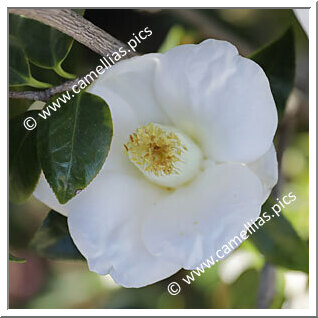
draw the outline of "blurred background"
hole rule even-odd
[[[182,285],[182,292],[176,296],[171,296],[167,291],[167,285],[173,281],[180,282],[187,272],[181,271],[171,278],[141,289],[126,289],[115,284],[110,277],[102,277],[88,270],[85,261],[58,261],[40,257],[27,246],[34,233],[41,224],[50,209],[32,197],[23,205],[9,204],[9,232],[10,250],[14,254],[27,259],[25,264],[9,262],[9,308],[256,308],[264,259],[262,255],[249,240],[245,242],[225,260],[217,264],[188,286]],[[309,168],[308,99],[308,38],[298,22],[292,10],[280,9],[223,9],[203,10],[177,9],[171,10],[125,9],[86,9],[84,17],[123,42],[127,42],[134,33],[148,26],[154,33],[137,47],[139,53],[162,52],[178,44],[197,43],[207,38],[213,38],[225,40],[234,44],[243,56],[247,56],[269,42],[278,38],[290,25],[294,26],[296,47],[296,69],[295,86],[289,99],[287,107],[293,115],[292,128],[288,132],[287,147],[282,158],[281,194],[293,192],[298,199],[282,212],[303,240],[308,242],[308,182]],[[276,267],[273,283],[275,292],[269,308],[308,308],[308,275],[303,272]],[[75,41],[70,52],[63,64],[66,71],[82,75],[95,68],[99,63],[99,56]],[[56,84],[66,81],[51,71],[44,71],[31,63],[32,74],[39,80]]]

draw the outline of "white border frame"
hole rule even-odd
[[[64,7],[66,3],[68,7],[80,7],[87,8],[94,7],[107,8],[132,7],[153,7],[164,8],[181,6],[185,7],[210,8],[213,4],[213,8],[240,7],[263,8],[310,8],[309,13],[310,18],[309,25],[310,29],[309,44],[309,138],[310,152],[309,167],[310,171],[309,188],[309,234],[310,242],[309,246],[310,254],[309,309],[244,309],[240,310],[232,309],[168,309],[164,310],[154,309],[7,309],[8,303],[8,286],[7,231],[8,219],[6,211],[7,207],[8,188],[7,183],[2,177],[1,194],[2,209],[1,218],[2,230],[0,234],[1,251],[0,256],[1,264],[0,315],[5,316],[103,316],[118,316],[122,315],[141,316],[160,316],[164,315],[183,316],[224,316],[228,315],[243,316],[316,316],[316,194],[316,86],[316,1],[286,1],[278,0],[256,1],[246,0],[240,1],[220,0],[208,1],[196,0],[196,2],[171,0],[156,0],[151,2],[143,0],[137,0],[133,2],[118,0],[111,2],[92,0],[88,1],[78,0],[71,0],[67,2],[59,0],[54,0],[54,7]],[[22,1],[14,0],[1,5],[1,31],[2,43],[7,43],[7,7],[31,7],[42,7],[46,4],[39,0]],[[6,101],[0,108],[2,121],[1,127],[1,145],[6,144],[8,136]],[[7,70],[8,50],[1,50],[2,70]],[[7,76],[1,76],[1,83],[2,96],[7,96]],[[7,168],[7,158],[2,155],[1,160],[2,169]]]

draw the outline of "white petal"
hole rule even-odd
[[[103,175],[110,170],[137,176],[140,174],[130,162],[125,155],[123,146],[128,136],[135,128],[138,125],[136,117],[130,106],[125,102],[120,99],[120,97],[113,95],[109,91],[108,95],[112,101],[116,100],[116,108],[112,109],[113,131],[113,136],[110,150],[103,166],[99,174]],[[68,204],[63,205],[59,203],[53,191],[49,185],[43,174],[42,173],[38,184],[33,194],[37,199],[41,201],[49,207],[62,214],[67,216]],[[69,201],[69,202],[77,199],[77,195]],[[89,188],[94,183],[94,179],[88,186]],[[92,89],[92,93],[96,92]]]
[[[257,160],[253,162],[248,164],[248,166],[260,179],[263,185],[263,202],[266,201],[272,189],[277,182],[278,178],[278,165],[275,148],[273,144],[270,148],[262,157]]]
[[[68,206],[67,204],[63,205],[59,203],[53,191],[46,180],[43,173],[41,173],[38,184],[33,194],[36,198],[55,211],[60,213],[65,216],[67,216]]]
[[[140,174],[124,154],[124,144],[128,141],[129,137],[137,128],[152,122],[164,124],[170,123],[168,119],[157,103],[153,89],[154,73],[156,67],[158,63],[158,58],[159,54],[148,54],[119,62],[106,71],[89,87],[87,91],[99,96],[107,102],[111,110],[113,125],[113,137],[110,151],[103,169],[107,170],[123,172],[133,175],[138,175]]]
[[[303,29],[307,35],[308,37],[309,35],[309,9],[293,9],[293,10],[301,25]]]
[[[207,155],[215,161],[224,162],[249,162],[255,160],[265,153],[270,146],[277,126],[277,113],[275,105],[265,73],[257,64],[250,60],[239,56],[235,47],[227,42],[215,40],[207,40],[198,45],[184,45],[176,47],[161,56],[156,75],[155,84],[157,99],[169,118],[177,127],[186,132],[199,142]]]
[[[210,162],[206,162],[206,169],[200,176],[187,187],[180,188],[163,199],[149,212],[143,227],[143,239],[150,252],[154,255],[188,269],[194,268],[211,256],[215,256],[216,251],[244,229],[244,223],[258,217],[260,210],[263,195],[261,182],[246,166],[235,164],[226,164],[216,165]]]
[[[141,226],[146,215],[159,200],[162,190],[154,186],[143,178],[134,178],[127,175],[109,172],[107,177],[97,177],[93,187],[88,187],[79,194],[80,200],[72,201],[69,209],[68,222],[71,235],[75,243],[88,262],[89,268],[101,275],[110,274],[116,283],[128,287],[141,287],[165,278],[176,272],[180,267],[166,262],[151,255],[146,249],[141,238]]]
[[[167,117],[157,103],[154,91],[154,74],[159,60],[160,54],[146,54],[146,55],[135,57],[118,63],[113,66],[103,74],[89,87],[88,91],[100,96],[108,102],[112,112],[117,112],[117,103],[125,102],[130,106],[138,121],[139,126],[154,122],[164,124],[169,122]],[[114,95],[121,98],[123,101],[117,101]],[[111,92],[111,96],[107,95]]]
[[[156,120],[159,121],[163,119],[163,115],[156,103],[153,96],[152,91],[153,74],[157,61],[156,54],[137,57],[126,61],[122,61],[105,71],[88,89],[88,91],[103,98],[109,105],[111,112],[113,124],[113,136],[111,148],[107,159],[105,169],[110,170],[114,170],[122,172],[133,173],[135,169],[124,154],[124,144],[128,141],[129,135],[133,133],[137,128],[143,125]]]
[[[86,90],[99,96],[107,102],[111,110],[113,125],[113,137],[110,150],[100,174],[105,173],[110,170],[137,176],[141,173],[130,163],[124,153],[124,143],[126,143],[130,134],[134,132],[137,128],[149,122],[167,123],[167,119],[156,103],[153,92],[153,74],[157,61],[157,54],[150,54],[143,57],[138,57],[125,61],[120,62],[108,70]],[[50,207],[63,214],[67,214],[67,205],[63,205],[59,204],[53,192],[44,177],[41,177],[40,181],[34,193],[35,197]]]

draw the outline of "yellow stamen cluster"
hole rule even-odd
[[[185,146],[183,146],[177,135],[173,132],[167,132],[158,126],[151,123],[146,126],[143,126],[137,129],[135,133],[131,134],[129,137],[130,140],[124,145],[126,152],[132,162],[136,164],[146,171],[152,173],[156,176],[170,175],[173,173],[177,174],[176,163],[178,162],[183,151],[187,150]]]

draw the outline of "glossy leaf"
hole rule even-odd
[[[21,86],[25,85],[38,88],[46,88],[52,86],[49,84],[38,81],[32,77],[28,60],[26,56],[22,46],[18,40],[14,36],[10,35],[9,40],[9,86]]]
[[[26,200],[31,195],[35,188],[41,171],[40,164],[37,153],[37,147],[36,130],[27,130],[23,124],[25,118],[32,116],[34,119],[37,115],[37,111],[30,111],[10,120],[9,125],[9,195],[11,202],[20,203]]]
[[[250,58],[261,66],[268,77],[275,102],[280,116],[283,114],[288,97],[293,87],[295,71],[295,52],[294,35],[293,31],[290,27],[281,37],[253,54]]]
[[[100,170],[107,156],[109,150],[112,137],[112,123],[110,111],[105,101],[99,97],[86,92],[82,92],[66,103],[47,119],[42,121],[39,126],[38,135],[38,140],[40,159],[45,176],[60,203],[65,203],[73,197],[90,183]],[[54,97],[47,105],[50,105],[58,97]]]
[[[23,99],[9,99],[9,118],[11,119],[26,112],[27,110],[33,102],[34,101]]]
[[[23,258],[17,257],[13,255],[10,253],[9,254],[9,261],[11,262],[20,263],[24,263],[27,261]]]
[[[29,246],[39,254],[45,257],[56,259],[69,259],[80,260],[84,259],[73,242],[68,230],[67,219],[66,217],[52,210],[47,216],[44,220],[41,226],[37,231],[32,239]]]
[[[263,255],[265,256],[266,260],[273,264],[293,270],[300,270],[305,272],[309,272],[309,255],[308,246],[299,236],[287,219],[281,213],[279,217],[271,210],[272,204],[269,203],[272,201],[268,200],[263,209],[263,213],[266,212],[273,217],[261,227],[251,236],[251,240]]]
[[[75,78],[75,76],[64,71],[61,65],[68,54],[71,48],[73,42],[72,38],[55,29],[48,26],[40,22],[20,16],[11,14],[9,18],[10,20],[10,34],[14,34],[20,41],[30,61],[36,65],[44,68],[53,69],[56,73],[65,78]]]

